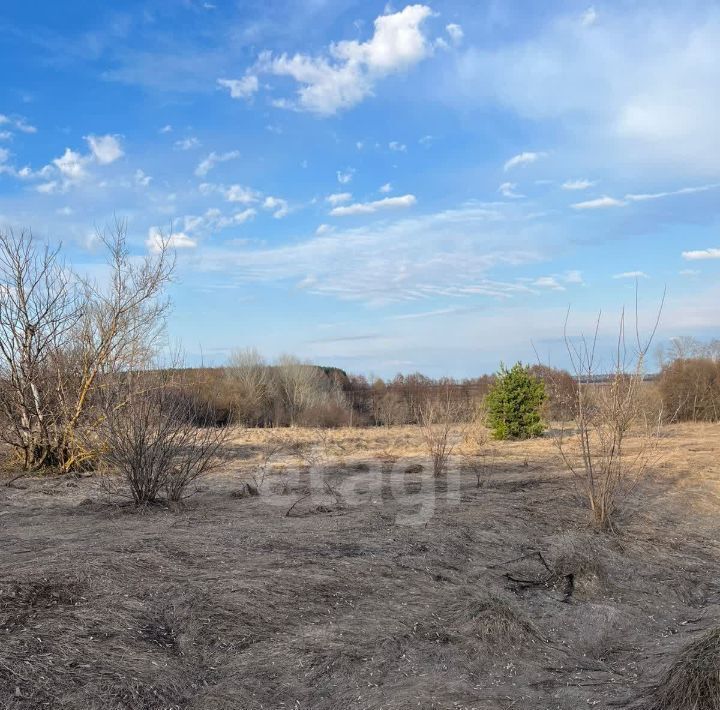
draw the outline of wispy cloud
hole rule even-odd
[[[531,164],[546,156],[548,154],[544,152],[523,152],[514,156],[505,162],[503,170],[508,171],[519,166]]]
[[[646,279],[650,277],[643,271],[629,271],[616,274],[613,277],[613,279],[631,279],[635,280],[640,279]]]
[[[325,198],[327,202],[334,206],[342,204],[348,202],[352,199],[352,194],[348,192],[343,192],[341,193],[334,193],[329,195]]]
[[[676,190],[653,193],[637,194],[627,194],[625,197],[626,200],[636,202],[654,200],[678,195],[682,195],[700,193],[720,188],[720,183],[713,183],[705,185],[681,188]]]
[[[569,180],[565,182],[561,186],[563,190],[574,191],[578,191],[587,189],[595,185],[596,182],[585,179],[578,179],[576,180]]]
[[[196,148],[201,145],[200,141],[196,137],[192,136],[182,139],[178,140],[174,143],[174,147],[178,150],[184,151],[188,151]]]
[[[205,177],[217,164],[239,158],[241,153],[235,149],[224,153],[211,152],[208,156],[199,163],[195,170],[195,175],[199,177]]]
[[[224,272],[241,281],[276,281],[289,280],[308,292],[337,298],[374,303],[427,300],[435,297],[458,298],[477,297],[508,298],[515,294],[532,294],[532,288],[518,280],[496,280],[489,277],[488,271],[494,267],[511,268],[543,260],[542,251],[536,247],[536,242],[547,245],[549,239],[509,203],[501,207],[480,205],[392,221],[384,221],[364,227],[322,233],[299,243],[269,248],[251,248],[244,245],[215,247],[209,242],[199,254],[198,268]]]
[[[336,172],[337,182],[343,185],[350,183],[352,180],[355,172],[355,168],[349,168],[345,170],[340,170]]]
[[[159,253],[164,245],[176,249],[191,249],[197,247],[197,242],[186,234],[182,232],[177,232],[170,235],[165,235],[158,227],[151,227],[146,242],[149,251],[153,253]]]
[[[402,196],[385,198],[371,202],[361,203],[355,203],[350,205],[334,207],[329,213],[333,216],[347,216],[365,214],[371,214],[383,210],[398,208],[406,208],[415,205],[417,201],[415,196],[411,194]]]
[[[516,192],[517,184],[512,182],[504,182],[499,186],[498,190],[504,197],[514,199],[521,198],[525,196],[520,193]]]
[[[706,248],[708,249],[692,250],[682,252],[682,258],[689,261],[709,260],[720,259],[720,248]]]
[[[251,74],[247,74],[240,79],[217,79],[217,85],[228,90],[231,98],[238,99],[247,99],[253,96],[259,89],[259,82],[257,76]]]
[[[607,196],[594,199],[575,203],[571,206],[577,210],[590,210],[626,206],[626,201]]]

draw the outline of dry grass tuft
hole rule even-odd
[[[712,630],[683,648],[675,661],[667,671],[655,690],[649,703],[643,707],[647,710],[717,710],[720,706],[720,627]]]
[[[472,644],[477,651],[493,655],[500,655],[517,651],[522,648],[544,640],[539,630],[512,598],[488,592],[463,600],[450,607],[455,616],[452,628],[456,637]]]

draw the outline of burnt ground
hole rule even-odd
[[[15,710],[35,708],[244,710],[292,708],[312,710],[404,708],[559,709],[632,707],[648,694],[680,648],[717,624],[720,610],[720,450],[718,425],[672,427],[663,441],[662,460],[637,491],[615,535],[595,533],[587,525],[587,515],[547,441],[502,444],[479,488],[473,471],[455,461],[446,481],[434,482],[418,449],[393,464],[385,444],[355,431],[337,461],[324,461],[331,485],[315,484],[316,492],[304,499],[308,475],[291,476],[285,463],[269,474],[261,496],[244,496],[242,485],[260,446],[239,437],[223,470],[209,478],[180,511],[159,507],[138,511],[124,504],[96,478],[31,478],[0,486],[0,707]],[[414,435],[405,431],[404,447]]]

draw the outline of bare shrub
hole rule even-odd
[[[677,658],[667,671],[647,702],[643,706],[644,710],[714,710],[720,706],[720,675],[718,671],[720,664],[720,628],[715,628],[696,640],[686,645],[680,652]]]
[[[484,486],[494,469],[497,456],[497,449],[490,445],[491,438],[488,429],[484,424],[485,414],[480,409],[465,428],[462,441],[457,450],[463,461],[463,468],[476,476],[476,488]]]
[[[443,475],[446,471],[448,461],[455,447],[456,442],[453,437],[453,425],[458,421],[459,409],[456,403],[452,401],[448,390],[442,396],[428,398],[418,406],[418,415],[423,439],[427,450],[432,462],[433,476],[438,477]]]
[[[563,461],[572,474],[591,511],[594,524],[601,529],[612,528],[614,515],[656,458],[661,416],[650,418],[641,406],[645,359],[658,325],[662,309],[661,303],[653,329],[644,345],[639,334],[636,292],[635,330],[636,342],[631,347],[626,340],[626,322],[624,308],[621,316],[611,375],[603,382],[597,383],[597,346],[600,321],[598,317],[593,338],[589,341],[583,338],[574,343],[567,334],[567,318],[565,325],[565,343],[578,383],[574,430],[569,430],[563,425],[554,439]],[[630,443],[632,427],[635,435]]]
[[[218,454],[228,432],[227,427],[197,426],[193,421],[212,421],[212,412],[188,411],[194,405],[182,392],[169,371],[157,373],[129,373],[119,378],[103,396],[102,440],[105,446],[102,458],[107,467],[121,475],[136,505],[153,504],[163,493],[169,501],[179,502],[186,496],[189,486],[219,463]]]
[[[262,492],[265,481],[271,470],[271,464],[276,457],[288,449],[288,445],[286,441],[278,435],[275,435],[266,440],[261,446],[259,459],[256,462],[250,475],[256,490]]]

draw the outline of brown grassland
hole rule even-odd
[[[303,710],[439,708],[576,710],[580,708],[659,707],[653,691],[682,648],[715,627],[720,611],[720,424],[667,426],[660,441],[658,460],[627,502],[614,533],[596,533],[550,438],[491,443],[480,458],[456,447],[446,476],[434,479],[418,427],[312,430],[239,430],[227,446],[225,462],[181,508],[134,509],[98,476],[24,477],[0,488],[0,707],[10,710],[56,708],[159,710],[242,710],[294,708]]]

